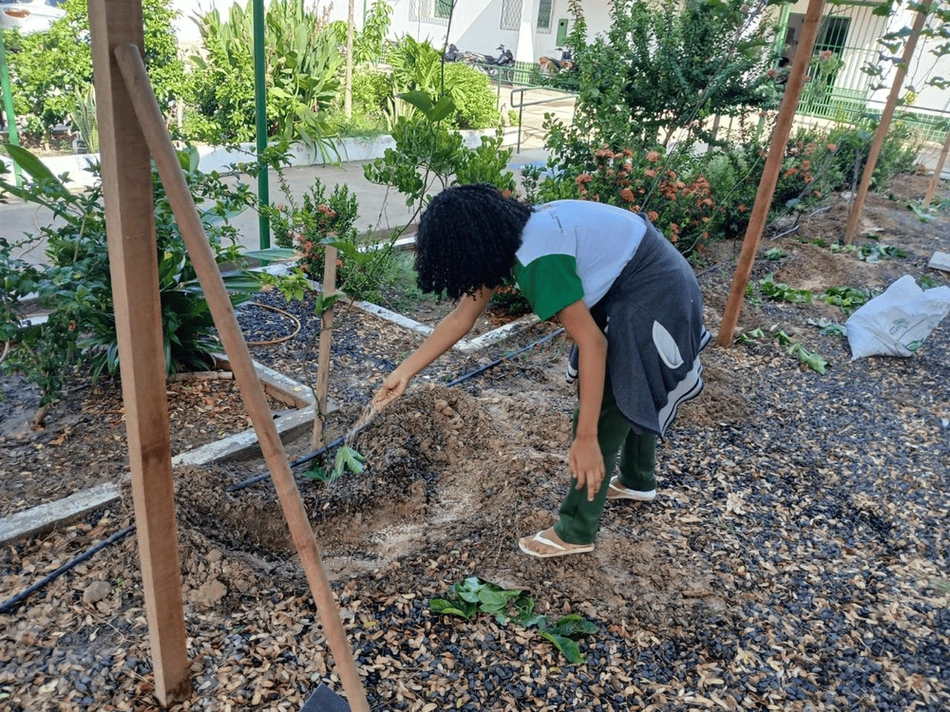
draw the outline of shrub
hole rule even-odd
[[[0,180],[0,196],[9,194],[48,208],[56,215],[55,223],[39,227],[40,235],[47,240],[48,266],[26,269],[16,285],[9,276],[23,269],[9,259],[9,250],[0,249],[0,278],[10,282],[18,294],[31,287],[49,313],[49,322],[15,333],[15,344],[7,366],[22,372],[42,389],[44,404],[56,399],[70,369],[81,365],[89,368],[94,378],[104,373],[114,373],[120,368],[101,187],[93,187],[74,193],[26,150],[7,145],[6,149],[32,179],[22,189]],[[153,173],[154,198],[165,364],[168,373],[187,368],[206,368],[212,363],[210,352],[220,349],[209,310],[157,173]],[[252,204],[254,197],[247,185],[227,186],[216,173],[199,172],[197,150],[182,151],[179,157],[197,204],[209,206],[202,210],[202,221],[218,264],[241,264],[241,252],[228,219]],[[256,276],[240,273],[225,279],[235,304],[241,301],[262,284]]]
[[[320,145],[331,132],[325,115],[336,99],[340,86],[338,71],[343,61],[335,36],[322,19],[305,8],[303,0],[275,0],[267,7],[265,25],[268,136]],[[253,14],[249,3],[243,8],[237,4],[233,5],[225,21],[215,9],[198,20],[207,55],[192,55],[191,96],[196,110],[188,117],[187,130],[189,137],[214,143],[250,141],[256,134],[255,125],[253,56]]]
[[[48,31],[22,35],[15,31],[6,31],[10,72],[13,85],[14,110],[23,127],[24,140],[28,142],[48,141],[55,126],[69,122],[69,115],[75,109],[76,94],[86,92],[92,83],[92,67],[87,0],[67,0],[60,6],[67,14],[54,22]],[[171,0],[143,0],[145,61],[155,92],[163,111],[168,112],[171,103],[184,93],[184,66],[177,53],[177,44],[172,28],[172,22],[177,14],[171,7]]]
[[[500,123],[500,113],[497,107],[497,97],[493,91],[488,76],[474,68],[462,63],[450,63],[445,66],[445,90],[452,98],[456,107],[453,125],[461,129],[483,129],[496,126]]]

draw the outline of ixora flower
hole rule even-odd
[[[651,149],[646,155],[647,160],[652,163],[659,161],[662,155],[657,151]]]
[[[593,176],[589,173],[583,173],[578,175],[574,182],[579,186],[582,186],[589,183],[593,180]]]
[[[630,188],[624,188],[620,193],[620,197],[624,200],[632,203],[635,199],[635,195]]]

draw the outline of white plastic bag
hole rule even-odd
[[[847,335],[853,359],[877,355],[886,355],[907,357],[916,352],[926,338],[950,311],[950,287],[945,286],[923,291],[911,276],[905,275],[890,285],[885,292],[869,301],[853,313],[846,323]]]

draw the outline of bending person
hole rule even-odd
[[[522,552],[544,558],[592,551],[605,503],[607,499],[650,501],[656,497],[655,462],[656,437],[664,435],[681,403],[698,395],[703,387],[699,354],[711,337],[702,324],[702,299],[698,283],[687,261],[644,216],[601,203],[565,199],[534,207],[501,195],[492,185],[469,185],[449,188],[434,197],[422,216],[416,240],[416,266],[420,289],[458,300],[458,306],[437,325],[426,341],[385,378],[373,402],[381,409],[405,392],[411,378],[466,336],[502,281],[512,276],[542,321],[555,315],[573,340],[567,378],[578,383],[579,393],[569,457],[573,483],[561,506],[556,525],[518,541]],[[611,476],[619,457],[619,476]]]

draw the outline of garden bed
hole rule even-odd
[[[546,322],[474,356],[452,351],[416,379],[416,386],[357,437],[354,446],[368,458],[366,472],[327,484],[299,479],[373,709],[419,710],[823,709],[946,709],[950,702],[950,587],[946,513],[950,507],[950,402],[950,323],[937,329],[914,357],[851,360],[846,340],[813,325],[821,319],[844,323],[843,310],[816,298],[833,286],[879,291],[905,273],[946,285],[948,276],[925,268],[934,250],[950,251],[950,218],[923,223],[902,203],[875,196],[869,202],[862,234],[854,250],[831,251],[848,214],[841,204],[801,222],[798,231],[762,244],[785,255],[756,261],[752,295],[741,312],[739,332],[764,334],[727,350],[712,344],[704,354],[706,391],[684,409],[658,454],[659,497],[652,504],[609,504],[594,554],[555,561],[530,560],[516,550],[515,538],[548,526],[564,492],[574,395],[562,377],[568,342],[562,336],[451,389],[446,381],[555,330]],[[295,559],[272,486],[266,481],[235,493],[226,488],[262,470],[259,460],[177,471],[179,515],[189,648],[196,692],[187,709],[298,709],[320,679],[339,690],[303,574]],[[0,619],[0,709],[135,709],[151,707],[152,676],[135,543],[130,537],[94,557]],[[330,434],[346,432],[387,372],[424,337],[357,309],[340,308],[330,377],[331,395],[342,404]],[[471,621],[435,615],[427,603],[469,575],[530,591],[541,614],[580,613],[600,627],[579,643],[587,663],[573,666],[537,634],[483,615]],[[0,555],[0,601],[131,521],[127,507],[114,507],[49,537],[6,547]],[[316,317],[309,317],[293,340],[253,349],[255,358],[305,382],[315,360]],[[717,330],[735,267],[736,246],[728,244],[698,269],[710,331]],[[809,303],[771,301],[756,286],[770,273],[774,282],[813,292]],[[807,368],[779,340],[778,331],[829,361],[825,375]]]

